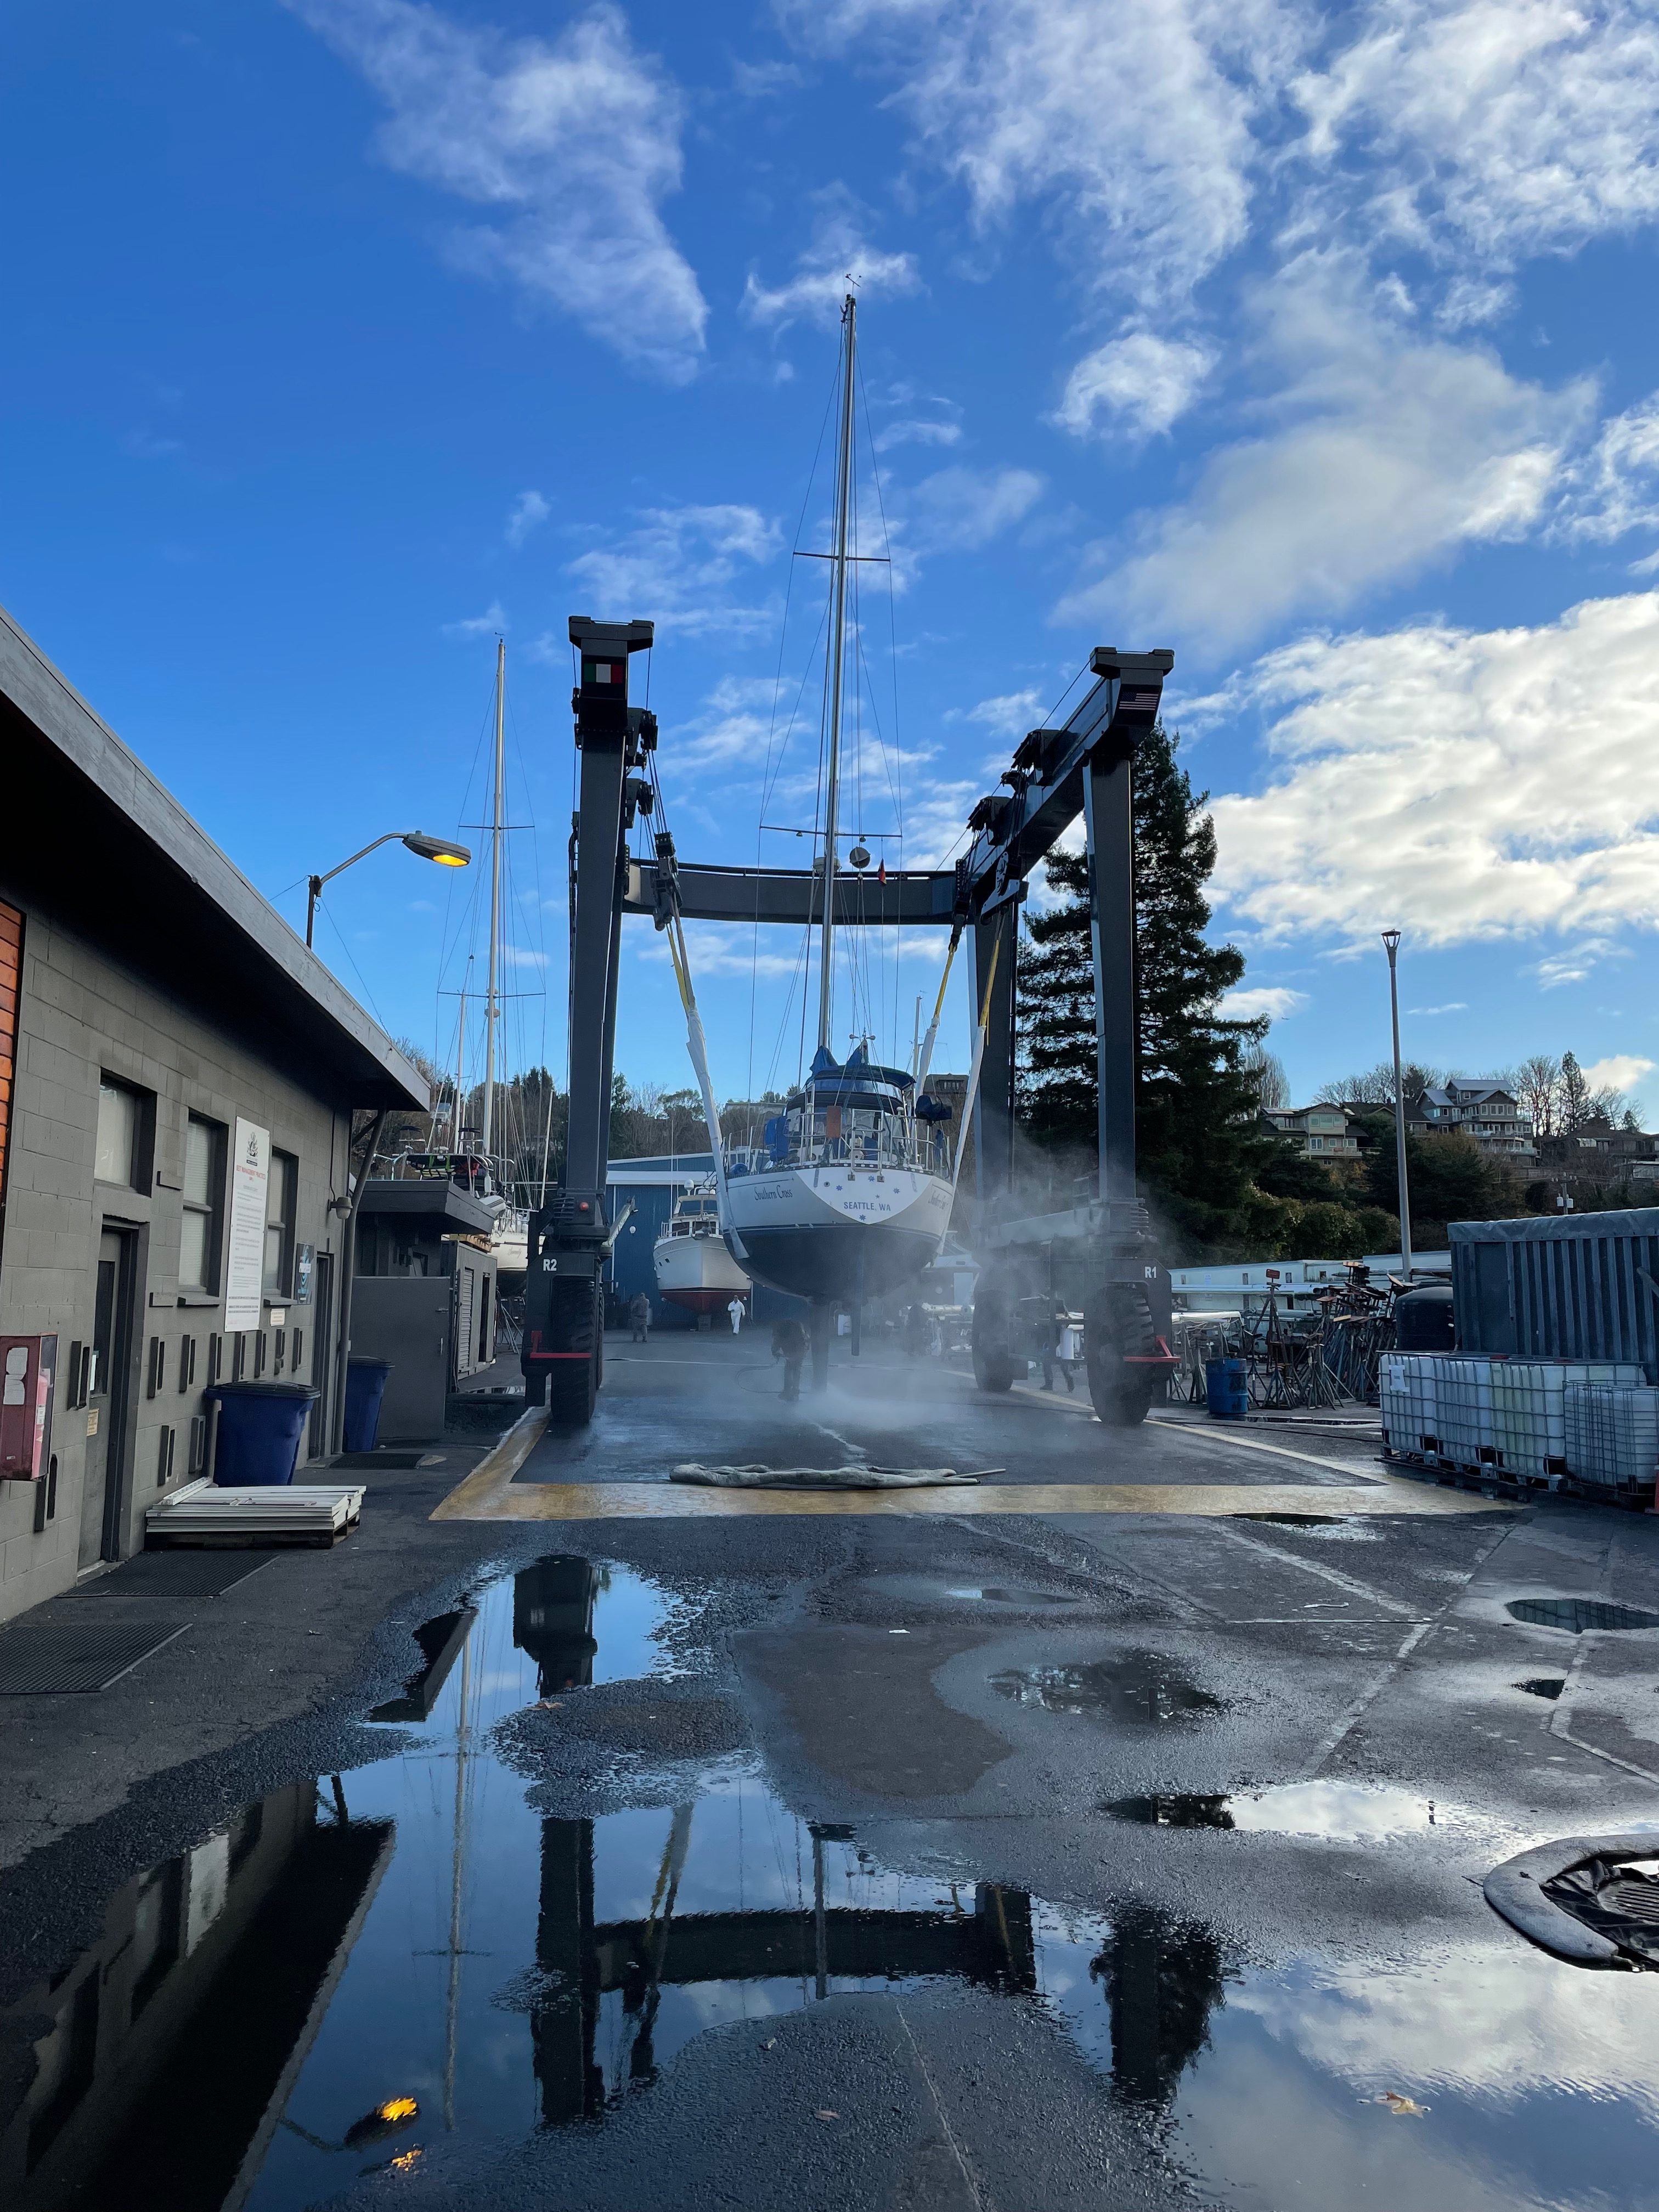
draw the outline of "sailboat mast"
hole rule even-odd
[[[836,535],[832,571],[832,601],[828,676],[829,730],[823,913],[820,957],[819,1047],[828,1047],[830,1040],[832,967],[841,726],[843,683],[848,529],[852,486],[856,302],[850,293],[845,299],[842,319],[844,332],[843,375],[837,469]]]
[[[459,1002],[457,1069],[450,1150],[459,1155],[462,1143],[462,1123],[464,1092],[465,1006],[472,961],[469,958],[464,975]]]
[[[486,1162],[491,1158],[493,1136],[501,899],[501,842],[503,828],[505,642],[499,638],[496,678],[494,805],[491,838],[491,880],[486,1019],[485,1063],[482,1151]]]

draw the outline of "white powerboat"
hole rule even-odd
[[[725,1310],[735,1296],[747,1302],[751,1288],[750,1278],[730,1252],[721,1237],[716,1193],[711,1182],[678,1199],[653,1246],[653,1267],[659,1291],[665,1300],[702,1316]]]

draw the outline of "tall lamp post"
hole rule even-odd
[[[1413,1269],[1406,1140],[1406,1103],[1403,1094],[1399,1023],[1396,960],[1402,933],[1396,928],[1381,932],[1389,962],[1391,1009],[1399,1212],[1403,1275],[1409,1280]]]
[[[399,842],[418,856],[441,866],[460,867],[471,864],[471,849],[453,842],[415,831],[408,833],[387,832],[328,872],[309,876],[306,938],[307,948],[313,946],[314,914],[325,884],[387,842]]]

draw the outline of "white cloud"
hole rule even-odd
[[[1287,73],[1304,32],[1301,9],[1258,0],[1225,9],[1208,0],[777,0],[782,15],[805,43],[856,50],[861,64],[884,67],[898,82],[896,102],[912,118],[921,149],[964,187],[980,232],[1026,238],[1018,211],[1032,201],[1057,205],[1061,245],[1087,284],[1151,305],[1178,301],[1245,236],[1252,165],[1251,118]]]
[[[1273,1021],[1285,1019],[1312,1003],[1308,994],[1285,987],[1239,988],[1224,994],[1218,1003],[1218,1012],[1226,1019],[1248,1020],[1264,1016]]]
[[[509,514],[506,527],[507,543],[515,550],[521,547],[532,532],[547,520],[551,511],[548,501],[538,491],[529,489],[520,493]]]
[[[763,926],[689,921],[684,926],[693,987],[700,987],[709,976],[731,975],[774,981],[790,979],[800,967],[800,933]],[[669,965],[671,956],[665,939],[653,933],[648,939],[641,935],[635,938],[636,956],[643,961]]]
[[[758,325],[780,329],[801,319],[831,327],[839,320],[848,291],[855,290],[861,302],[869,296],[908,294],[919,289],[920,275],[914,253],[887,253],[869,246],[851,210],[842,205],[820,217],[811,246],[799,258],[795,276],[775,288],[768,288],[751,270],[747,281],[741,307],[747,319]]]
[[[158,435],[146,429],[131,431],[122,441],[122,451],[130,457],[143,459],[153,459],[170,457],[182,451],[182,442],[179,439]]]
[[[1607,958],[1622,957],[1622,951],[1612,939],[1592,936],[1580,938],[1567,949],[1543,957],[1528,971],[1537,979],[1540,990],[1548,991],[1587,981],[1598,965]]]
[[[876,435],[873,442],[876,451],[884,452],[907,443],[950,447],[960,442],[963,434],[960,425],[954,422],[924,420],[902,420],[888,425]]]
[[[1030,729],[1038,726],[1038,718],[1043,708],[1042,695],[1033,686],[1012,693],[987,698],[966,711],[963,719],[981,724],[997,738],[1023,737]]]
[[[1407,1008],[1407,1012],[1409,1016],[1425,1018],[1440,1016],[1468,1010],[1468,1002],[1455,1001],[1437,1006]]]
[[[1025,517],[1043,493],[1045,478],[1030,471],[1013,467],[981,471],[955,465],[922,480],[910,492],[907,506],[919,525],[918,541],[923,550],[942,551],[977,550]]]
[[[1659,530],[1659,392],[1603,422],[1595,447],[1567,475],[1559,525],[1561,534],[1569,539],[1608,543],[1637,528]]]
[[[708,769],[727,773],[733,765],[748,765],[758,774],[764,767],[775,724],[775,702],[777,722],[786,721],[798,687],[798,679],[742,678],[723,677],[704,701],[702,711],[689,720],[684,737],[677,741],[674,757],[677,769],[690,776]]]
[[[1626,231],[1659,216],[1659,23],[1643,0],[1377,0],[1358,17],[1358,33],[1323,71],[1301,75],[1292,88],[1310,122],[1304,149],[1315,161],[1334,166],[1346,154],[1356,156],[1352,188],[1375,222],[1407,243],[1461,262],[1470,254],[1500,269],[1525,255],[1571,249],[1595,236]]]
[[[1657,1064],[1653,1060],[1634,1054],[1613,1054],[1602,1058],[1586,1066],[1583,1073],[1591,1090],[1609,1089],[1627,1092],[1633,1091],[1644,1078],[1652,1074]]]
[[[462,228],[449,242],[453,258],[479,273],[508,277],[533,301],[553,304],[627,359],[680,382],[696,373],[708,313],[695,275],[664,225],[659,205],[681,184],[681,95],[657,62],[635,51],[623,10],[604,0],[573,19],[550,40],[456,21],[417,0],[285,0],[289,6],[362,72],[392,112],[378,138],[387,164],[500,213],[497,220]]]
[[[1139,548],[1099,581],[1079,583],[1056,611],[1063,621],[1131,620],[1155,632],[1175,630],[1218,647],[1237,644],[1301,611],[1343,612],[1366,590],[1412,575],[1468,543],[1517,538],[1540,521],[1567,447],[1589,411],[1590,390],[1578,383],[1557,394],[1516,379],[1487,351],[1424,339],[1376,297],[1366,297],[1352,267],[1310,255],[1278,278],[1255,301],[1260,364],[1283,384],[1271,407],[1277,426],[1211,454],[1188,500],[1141,520]]]
[[[1230,915],[1253,923],[1265,939],[1369,943],[1383,921],[1396,921],[1425,945],[1547,933],[1568,939],[1544,963],[1543,983],[1568,981],[1618,948],[1613,933],[1659,926],[1659,592],[1584,602],[1553,623],[1480,633],[1426,623],[1379,635],[1310,636],[1267,655],[1213,699],[1194,702],[1190,725],[1254,708],[1266,716],[1273,780],[1258,793],[1223,795],[1212,803],[1220,849],[1215,886]]]
[[[652,618],[684,634],[752,631],[772,623],[775,611],[769,605],[739,605],[730,594],[744,568],[775,558],[782,544],[778,526],[750,506],[734,504],[643,510],[633,532],[617,534],[568,563],[568,572],[590,586],[596,615],[617,619]]]
[[[485,635],[504,633],[508,627],[507,618],[498,600],[493,601],[482,615],[450,623],[441,626],[441,634],[447,638],[472,639]]]
[[[544,952],[509,944],[501,947],[503,957],[507,964],[513,967],[542,970],[548,965],[549,956]]]
[[[1092,434],[1103,412],[1136,435],[1145,437],[1165,432],[1189,408],[1216,358],[1209,349],[1195,343],[1164,339],[1148,332],[1135,332],[1103,346],[1078,362],[1071,372],[1054,420],[1078,437]]]

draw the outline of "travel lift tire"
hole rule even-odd
[[[563,1280],[554,1287],[550,1333],[562,1354],[550,1366],[546,1399],[550,1423],[582,1425],[592,1419],[603,1364],[602,1313],[599,1283],[592,1279]]]
[[[1090,1292],[1085,1303],[1085,1364],[1091,1402],[1103,1424],[1127,1427],[1141,1425],[1149,1415],[1156,1383],[1164,1375],[1153,1316],[1145,1294],[1133,1284],[1115,1281]]]
[[[977,1388],[988,1393],[1005,1393],[1026,1372],[1027,1362],[1012,1350],[1013,1317],[1008,1307],[993,1297],[976,1297],[973,1313],[971,1345],[975,1377]]]

